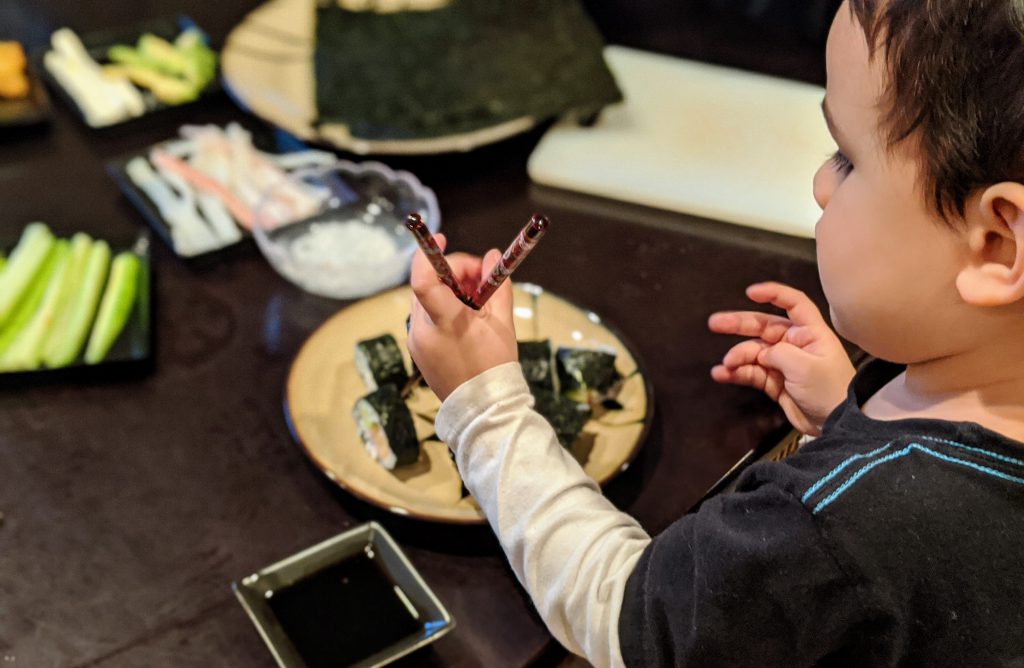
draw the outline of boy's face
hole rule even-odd
[[[955,277],[961,250],[958,236],[927,207],[919,183],[915,146],[912,138],[888,150],[879,105],[887,78],[884,51],[878,51],[872,60],[863,30],[845,2],[838,13],[829,35],[826,58],[828,80],[824,108],[840,153],[821,167],[814,178],[814,195],[823,212],[816,229],[819,272],[834,324],[841,335],[875,356],[907,364],[947,354],[954,342],[940,335],[954,325],[957,300]]]

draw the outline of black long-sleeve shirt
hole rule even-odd
[[[618,625],[622,657],[628,666],[814,666],[1024,666],[1024,445],[974,424],[925,419],[878,421],[866,417],[857,406],[877,388],[879,378],[861,374],[855,379],[846,402],[831,415],[820,437],[780,463],[755,463],[740,477],[734,491],[709,500],[696,512],[674,523],[647,547],[626,584]]]

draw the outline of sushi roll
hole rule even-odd
[[[402,353],[394,337],[389,334],[385,334],[375,338],[357,342],[355,349],[355,363],[357,371],[370,391],[374,391],[386,385],[394,385],[400,389],[404,387],[409,379],[404,363]]]
[[[545,339],[537,341],[518,341],[519,361],[525,378],[530,387],[547,390],[554,391],[554,377],[552,361],[552,353],[550,341]]]
[[[551,424],[562,447],[569,448],[579,436],[583,427],[593,414],[589,406],[579,404],[555,392],[538,388],[530,388],[535,400],[534,409]]]
[[[596,405],[615,397],[621,389],[623,378],[615,366],[616,354],[602,350],[563,347],[559,347],[556,353],[557,372],[562,394],[572,400],[582,404]]]
[[[369,455],[386,469],[391,470],[398,466],[414,463],[419,457],[420,446],[416,434],[413,419],[396,386],[388,384],[359,399],[353,409],[353,414],[360,436]]]

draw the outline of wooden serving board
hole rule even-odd
[[[835,149],[819,109],[825,90],[817,86],[610,45],[604,55],[627,99],[604,110],[595,125],[586,128],[565,120],[547,131],[529,160],[529,175],[536,183],[803,237],[812,237],[820,211],[811,195],[813,174]]]

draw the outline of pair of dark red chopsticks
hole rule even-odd
[[[479,310],[497,289],[521,263],[537,244],[550,225],[549,219],[541,215],[534,214],[505,251],[489,276],[478,286],[474,295],[468,295],[459,283],[430,232],[418,214],[412,213],[407,218],[406,225],[416,238],[417,242],[436,272],[440,281],[450,288],[457,298],[472,309]]]

